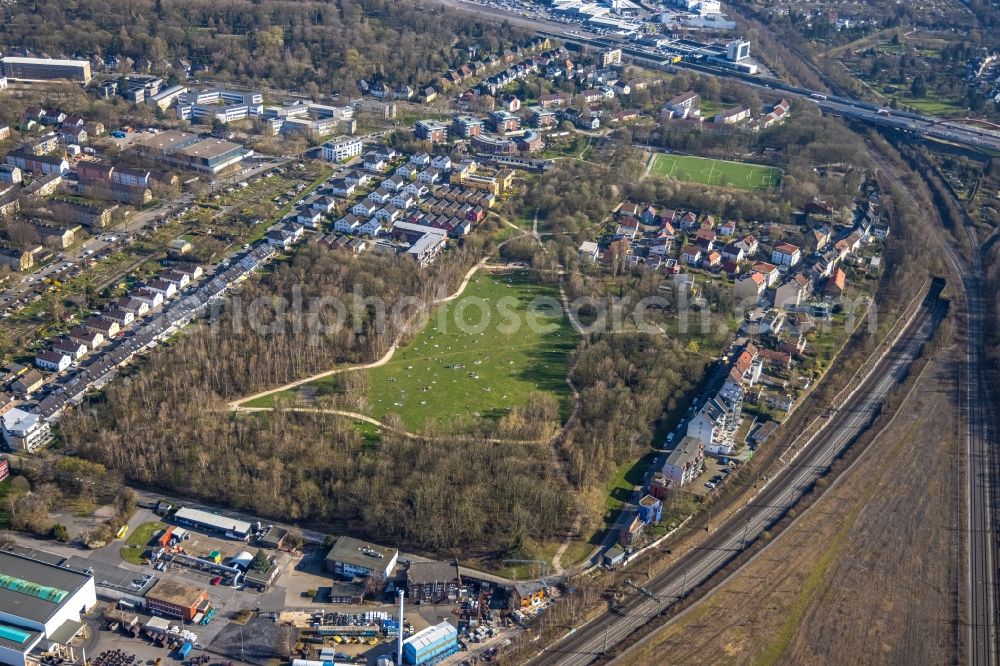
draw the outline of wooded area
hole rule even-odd
[[[551,449],[543,445],[486,443],[482,440],[436,438],[433,442],[409,439],[386,432],[373,442],[347,420],[280,410],[257,416],[231,415],[224,400],[346,363],[367,361],[382,356],[399,333],[400,325],[388,317],[383,327],[376,322],[377,309],[370,300],[350,315],[348,328],[315,339],[308,325],[296,328],[290,311],[281,315],[282,330],[269,334],[233,325],[241,310],[231,303],[215,324],[202,322],[183,332],[166,348],[151,355],[137,372],[108,386],[105,393],[64,418],[62,430],[68,449],[120,471],[128,480],[246,509],[262,516],[324,524],[435,551],[458,547],[515,549],[524,537],[544,538],[553,535],[567,519],[574,502]],[[442,288],[452,291],[470,265],[484,253],[483,237],[471,237],[445,260],[422,272],[414,264],[370,255],[363,263],[313,247],[301,250],[289,264],[278,264],[273,274],[247,284],[237,298],[244,304],[264,295],[309,303],[313,295],[344,299],[380,297],[390,306],[403,297],[429,303]],[[533,422],[532,409],[514,416]],[[502,422],[501,431],[515,427],[513,422]]]
[[[426,304],[455,288],[468,268],[488,250],[484,236],[475,235],[428,269],[373,255],[361,262],[309,246],[259,279],[249,281],[212,323],[200,322],[148,357],[141,367],[65,418],[61,429],[68,449],[123,473],[125,479],[246,509],[260,515],[326,525],[439,553],[462,546],[492,554],[518,552],[525,539],[545,540],[565,529],[579,509],[597,521],[603,512],[604,485],[620,464],[645,452],[662,411],[673,407],[700,377],[703,361],[673,340],[636,333],[596,336],[581,343],[572,377],[581,394],[579,418],[558,445],[486,442],[486,437],[529,438],[540,434],[538,423],[550,423],[559,410],[555,401],[535,400],[529,408],[512,412],[474,440],[438,435],[431,440],[409,439],[385,430],[374,439],[344,419],[281,409],[262,415],[232,415],[226,400],[347,363],[367,362],[382,356],[399,334],[401,324],[390,319],[380,326],[372,300],[351,309],[347,327],[316,339],[308,322],[297,328],[291,311],[278,314],[269,307],[258,317],[272,332],[265,334],[248,326],[249,302],[302,302],[307,313],[312,297],[338,298],[348,303],[378,295],[390,309],[402,297]],[[623,189],[621,181],[593,164],[565,163],[529,197],[536,205],[551,207],[548,223],[554,229],[582,228],[590,220],[603,218]],[[568,287],[574,295],[604,288],[570,277]],[[656,288],[639,280],[630,289]],[[386,424],[401,426],[391,413]]]
[[[574,381],[581,389],[579,421],[568,431],[563,447],[570,479],[576,488],[584,489],[593,484],[604,484],[618,466],[645,453],[652,439],[653,429],[663,413],[673,410],[701,378],[706,362],[667,337],[644,334],[609,334],[595,336],[582,347],[574,371]]]
[[[205,65],[212,77],[245,81],[268,80],[270,85],[312,95],[336,93],[355,95],[357,80],[380,75],[394,83],[419,84],[469,60],[465,47],[474,46],[481,51],[497,51],[510,40],[527,41],[527,34],[510,27],[480,22],[471,15],[433,4],[420,5],[410,0],[314,0],[302,1],[200,0],[180,2],[173,0],[84,0],[66,3],[61,0],[37,0],[31,12],[18,5],[0,6],[0,41],[57,57],[64,55],[86,58],[111,54],[134,59],[147,58],[155,64],[164,59],[186,58],[195,66]]]

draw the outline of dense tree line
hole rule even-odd
[[[132,381],[143,388],[135,397],[144,400],[144,407],[155,408],[161,396],[172,399],[181,396],[188,387],[201,387],[220,397],[234,397],[287,382],[344,363],[363,362],[381,357],[396,339],[414,311],[411,307],[396,306],[405,298],[427,309],[434,298],[455,289],[467,269],[483,251],[482,236],[470,238],[445,261],[437,262],[430,272],[422,272],[415,264],[385,256],[369,255],[359,262],[313,245],[298,251],[290,262],[280,264],[262,280],[247,282],[209,322],[198,325],[192,332],[184,332],[173,342],[170,356],[188,360],[179,364],[160,364],[154,358],[147,369]],[[401,315],[393,317],[393,307]]]
[[[75,414],[66,427],[67,441],[84,454],[122,470],[131,480],[242,509],[262,516],[320,524],[418,548],[443,551],[461,546],[506,551],[525,537],[544,538],[554,535],[568,515],[571,502],[546,445],[486,443],[483,439],[426,441],[406,438],[385,430],[377,444],[369,443],[350,422],[338,418],[279,410],[264,415],[232,416],[224,412],[217,399],[199,389],[188,396],[166,397],[163,409],[136,410],[135,382],[114,387],[107,405],[95,411]]]
[[[84,0],[68,3],[57,0],[40,0],[30,3],[11,3],[0,7],[0,43],[25,47],[35,52],[83,57],[109,54],[157,63],[163,59],[185,58],[197,65],[205,65],[213,76],[245,81],[267,80],[277,87],[296,88],[312,93],[355,93],[356,80],[380,75],[395,83],[422,83],[469,59],[468,46],[495,52],[510,40],[524,40],[526,35],[510,27],[477,22],[472,15],[434,4],[421,5],[409,0],[281,0],[265,2],[250,0],[195,1],[157,0]]]

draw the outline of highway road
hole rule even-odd
[[[792,85],[776,79],[754,76],[700,62],[682,62],[671,65],[661,62],[660,68],[674,67],[690,69],[705,74],[740,80],[744,84],[766,90],[778,91],[786,95],[801,98],[817,105],[824,113],[879,126],[886,127],[910,133],[917,137],[944,141],[975,148],[1000,150],[1000,132],[914,113],[890,109],[859,100],[815,91]]]
[[[466,0],[437,0],[440,4],[476,13],[488,20],[503,21],[534,31],[540,35],[560,40],[564,43],[598,49],[621,46],[624,58],[648,67],[662,70],[687,69],[714,76],[739,80],[750,86],[778,91],[786,95],[807,99],[816,104],[827,113],[875,125],[893,128],[926,138],[945,141],[975,148],[1000,150],[1000,132],[976,127],[920,114],[886,109],[870,103],[791,85],[777,79],[748,74],[709,63],[703,60],[685,60],[673,64],[670,52],[623,38],[603,36],[588,32],[580,23],[562,23],[538,16],[527,16],[499,6]]]
[[[822,429],[801,448],[796,458],[770,479],[753,500],[720,525],[702,546],[686,553],[664,571],[641,584],[652,596],[634,593],[618,608],[571,632],[528,662],[535,666],[581,666],[592,662],[605,653],[605,649],[619,644],[654,615],[672,604],[708,579],[785,514],[829,467],[832,463],[870,424],[879,412],[890,390],[902,380],[948,308],[939,296],[943,284],[934,284],[910,325],[840,410],[836,411]]]

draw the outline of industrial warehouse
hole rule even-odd
[[[445,620],[439,624],[425,629],[416,633],[405,640],[403,644],[403,656],[405,663],[420,666],[442,659],[458,651],[458,638],[457,629]]]
[[[79,657],[76,647],[87,630],[80,615],[96,606],[97,598],[93,576],[86,572],[60,566],[52,562],[0,550],[0,663],[20,666],[39,663],[41,651],[56,654],[74,664]]]
[[[497,576],[467,569],[456,562],[403,559],[397,549],[345,536],[330,537],[326,546],[314,543],[304,552],[281,546],[289,537],[289,529],[187,507],[175,509],[167,503],[157,502],[143,512],[153,521],[137,524],[139,566],[117,566],[82,555],[66,555],[14,544],[0,546],[0,663],[15,666],[54,666],[45,655],[56,655],[66,664],[99,663],[82,653],[110,632],[142,661],[165,655],[185,660],[204,648],[239,661],[244,649],[263,650],[273,659],[288,659],[299,666],[322,666],[323,662],[352,660],[366,655],[382,664],[425,666],[450,663],[473,643],[488,644],[490,640],[504,641],[503,629],[529,614],[550,592],[547,586],[534,586],[530,592]],[[254,606],[261,612],[242,633],[229,619]],[[457,609],[457,624],[442,621],[443,608]],[[307,594],[312,613],[293,610]],[[399,600],[398,615],[388,599]],[[119,539],[128,534],[127,526],[120,530]],[[275,590],[278,596],[257,596]],[[266,612],[259,604],[267,597]]]
[[[228,518],[194,508],[181,508],[174,514],[173,518],[179,524],[214,533],[222,534],[228,538],[241,540],[245,541],[249,539],[252,529],[251,522]]]

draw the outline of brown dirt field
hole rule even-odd
[[[704,664],[814,664],[961,663],[964,635],[961,591],[964,587],[962,563],[961,500],[963,459],[957,421],[956,368],[950,353],[941,352],[927,367],[895,419],[849,471],[771,545],[713,593],[614,663],[656,666],[665,663]]]

